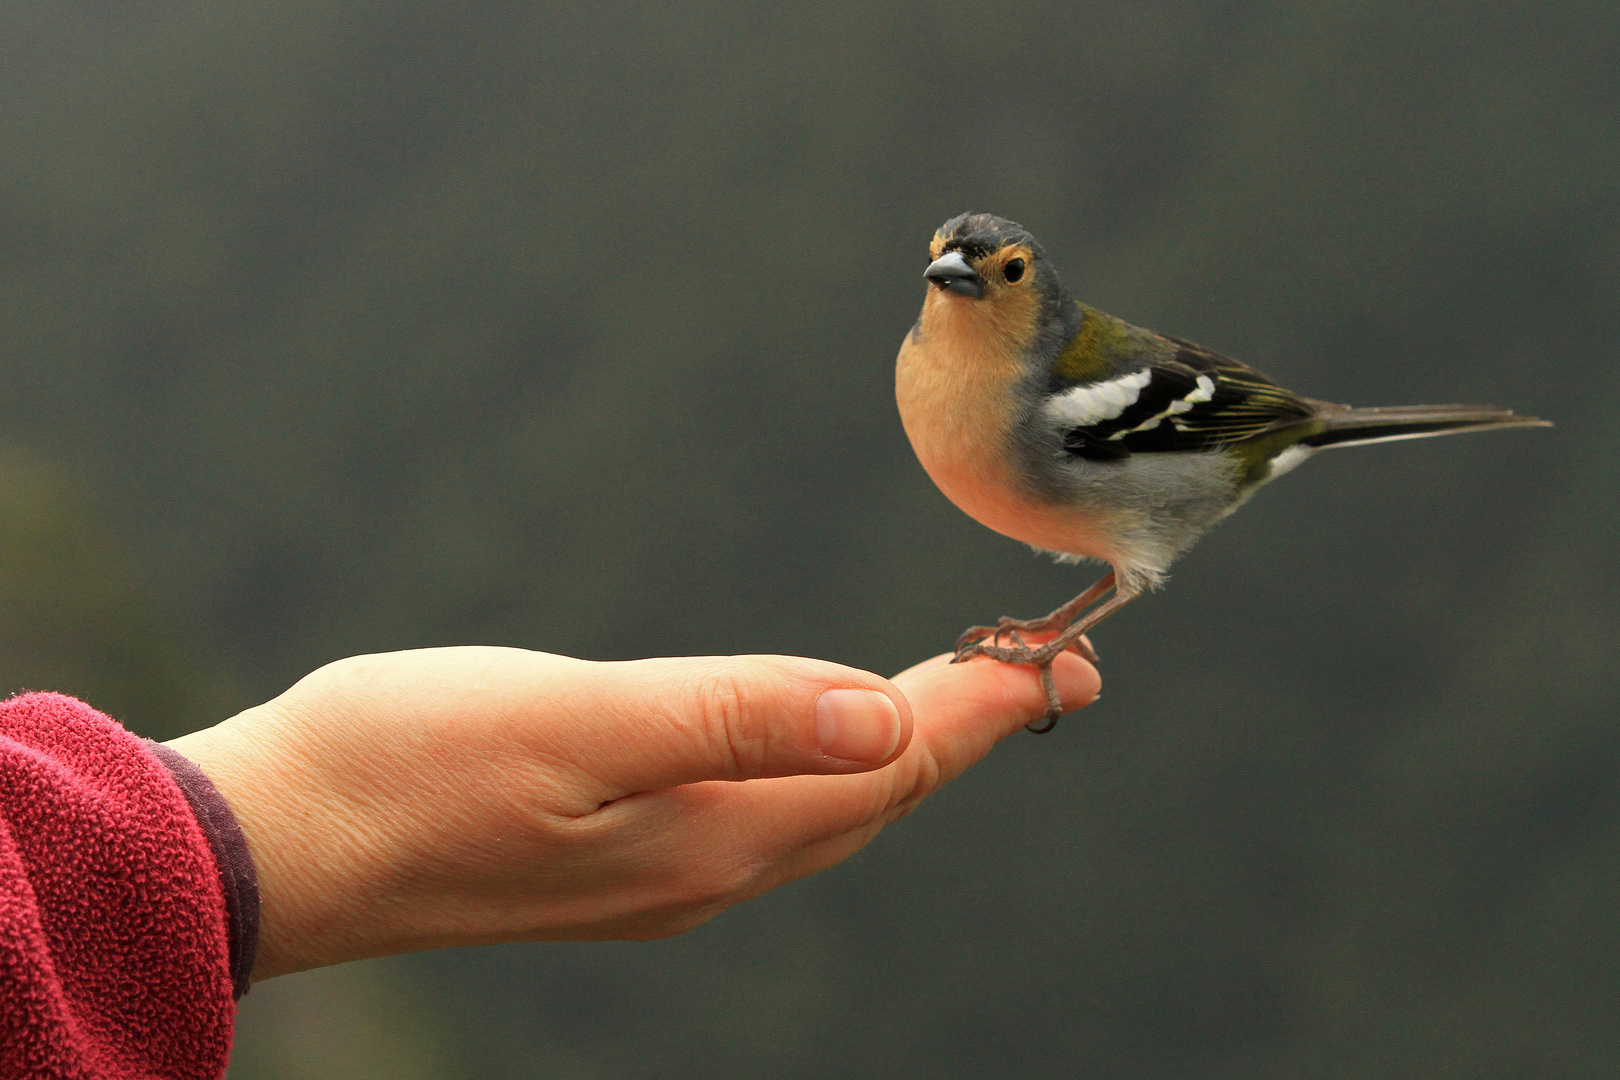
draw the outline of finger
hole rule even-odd
[[[995,743],[1045,716],[1045,699],[1035,667],[1009,664],[982,657],[962,663],[936,666],[931,661],[899,675],[895,680],[911,702],[918,722],[917,751],[930,753],[939,771],[938,783],[951,779],[988,752]],[[1053,676],[1065,712],[1089,705],[1100,691],[1100,676],[1090,662],[1066,651],[1054,659]]]
[[[800,850],[883,825],[903,815],[930,793],[979,759],[999,740],[1044,716],[1045,698],[1034,670],[985,660],[952,665],[949,654],[926,661],[895,678],[912,703],[916,729],[909,748],[890,767],[860,775],[824,776],[800,775],[735,786],[714,786],[657,793],[639,798],[636,810],[660,817],[666,823],[684,820],[714,843],[749,848],[749,857],[771,864]],[[1094,668],[1074,654],[1064,654],[1054,664],[1055,681],[1066,708],[1079,708],[1094,699],[1101,683]],[[671,804],[679,804],[686,812],[664,813]]]
[[[629,794],[710,780],[739,780],[807,774],[843,774],[880,768],[900,756],[909,742],[912,725],[910,705],[895,685],[875,674],[824,661],[780,656],[678,658],[584,665],[572,674],[581,723],[555,725],[550,752],[598,781],[603,803]]]
[[[909,677],[919,672],[947,666],[953,663],[955,655],[952,651],[934,656],[915,665],[894,676],[894,680],[898,683],[901,679]]]

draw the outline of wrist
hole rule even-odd
[[[166,745],[199,766],[230,808],[245,839],[257,875],[260,913],[257,957],[250,976],[254,982],[367,954],[352,938],[360,922],[353,914],[361,906],[362,881],[376,857],[354,845],[350,828],[333,828],[334,821],[353,823],[355,812],[339,807],[337,792],[318,790],[303,752],[270,715],[274,702],[247,711],[219,725],[172,740]]]
[[[260,898],[254,864],[242,830],[223,795],[196,763],[167,745],[143,739],[149,751],[169,770],[197,821],[215,859],[226,911],[229,968],[234,997],[240,999],[248,990],[257,955],[260,920]]]

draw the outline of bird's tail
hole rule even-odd
[[[1517,427],[1552,427],[1549,422],[1534,417],[1515,415],[1512,411],[1492,406],[1472,405],[1431,405],[1372,408],[1339,408],[1343,411],[1322,411],[1316,418],[1325,425],[1324,430],[1300,440],[1305,445],[1320,448],[1413,439],[1465,431]]]

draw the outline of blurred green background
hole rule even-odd
[[[944,648],[969,621],[1045,611],[1089,580],[982,529],[945,503],[912,458],[892,407],[892,357],[920,302],[927,237],[950,214],[988,209],[1028,224],[1089,303],[1247,359],[1304,393],[1359,405],[1486,400],[1555,419],[1557,428],[1327,454],[1266,492],[1180,564],[1172,586],[1102,628],[1106,699],[1042,739],[1019,737],[852,861],[666,943],[486,947],[360,964],[264,983],[244,1003],[232,1078],[644,1077],[1577,1078],[1620,1075],[1620,687],[1608,651],[1620,624],[1615,412],[1620,408],[1620,5],[1413,0],[757,5],[410,0],[76,0],[0,10],[0,688],[72,691],[158,738],[215,722],[342,654],[444,643],[503,643],[596,657],[785,650],[891,672]]]

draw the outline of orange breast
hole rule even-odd
[[[1022,374],[1020,336],[986,317],[970,299],[930,291],[918,326],[902,345],[897,361],[896,394],[903,425],[922,465],[944,494],[969,516],[1000,533],[1047,550],[1105,559],[1109,557],[1095,516],[1036,496],[1009,455],[1017,404],[1010,391]]]

